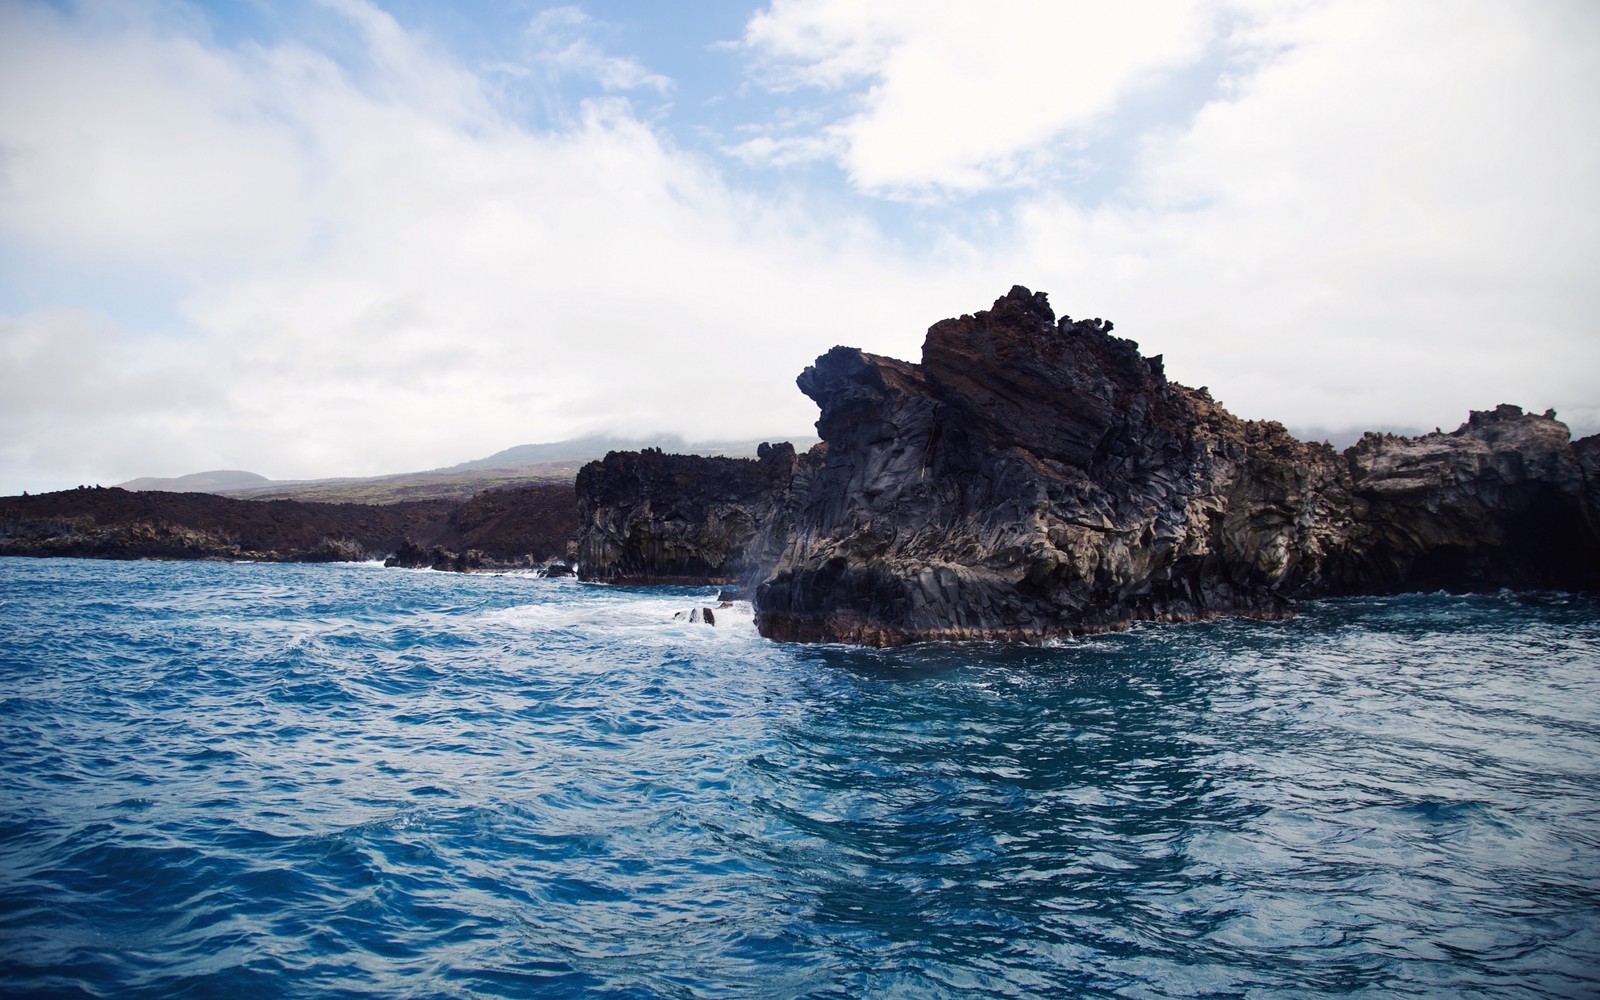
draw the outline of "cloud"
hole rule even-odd
[[[0,411],[11,490],[238,466],[280,477],[370,474],[449,464],[511,445],[589,432],[673,430],[694,437],[805,434],[816,414],[792,380],[818,353],[860,331],[839,328],[840,303],[852,303],[852,322],[893,327],[920,276],[899,265],[876,231],[847,217],[820,223],[802,210],[729,189],[704,161],[667,143],[620,98],[588,100],[562,129],[535,132],[500,114],[457,64],[399,32],[390,17],[365,4],[341,3],[366,44],[365,59],[341,63],[298,42],[230,49],[206,42],[188,25],[145,16],[106,21],[27,5],[4,7],[7,85],[0,126],[8,158],[0,252],[24,257],[46,246],[67,268],[94,260],[99,281],[128,282],[149,274],[174,287],[175,326],[150,330],[113,315],[33,309],[4,318],[13,381],[42,388]],[[52,166],[89,163],[91,175],[60,176]]]
[[[75,26],[49,8],[10,3],[0,8],[0,36],[7,39],[0,57],[0,172],[0,234],[31,249],[77,261],[127,255],[131,247],[149,268],[204,273],[220,262],[238,266],[293,252],[307,235],[299,206],[307,195],[294,130],[262,104],[253,76],[260,67],[249,55],[231,60],[185,36],[154,26],[145,27],[141,44],[131,45],[87,14],[88,26]]]
[[[1226,91],[1204,106],[1185,127],[1149,134],[1123,199],[1088,207],[1054,194],[1031,199],[1021,214],[1021,257],[1066,276],[1147,346],[1168,353],[1168,370],[1188,380],[1208,382],[1246,414],[1342,428],[1353,424],[1454,425],[1468,410],[1506,401],[1560,409],[1581,430],[1600,430],[1591,372],[1600,370],[1600,340],[1589,334],[1600,299],[1590,263],[1600,251],[1600,138],[1591,126],[1600,111],[1599,21],[1582,7],[1341,3],[1273,9],[1241,28],[1254,57]]]
[[[926,25],[896,5],[779,4],[752,20],[745,41],[765,87],[785,88],[783,115],[746,123],[739,145],[702,150],[630,101],[659,88],[628,70],[539,129],[509,111],[504,73],[478,74],[372,4],[340,0],[338,51],[300,39],[222,45],[183,7],[0,5],[0,264],[0,352],[11,389],[0,404],[0,492],[234,467],[280,477],[371,474],[447,465],[516,444],[600,431],[671,431],[694,437],[804,434],[816,414],[792,379],[834,343],[915,359],[929,323],[983,307],[1014,282],[1050,292],[1059,311],[1112,318],[1182,382],[1208,385],[1237,412],[1302,426],[1449,425],[1500,401],[1557,409],[1581,431],[1600,430],[1592,372],[1600,369],[1592,261],[1600,258],[1599,23],[1588,5],[1298,3],[1183,7],[1144,43],[1071,7],[1071,33],[1005,8],[987,29],[926,3]],[[572,39],[597,46],[598,27],[567,8],[536,27],[560,73]],[[835,158],[853,172],[855,192],[801,187],[774,165]],[[949,51],[965,30],[963,70],[947,80],[917,64]],[[133,313],[99,290],[144,288],[161,307]],[[1062,172],[1078,162],[1108,180],[1091,194]],[[1063,97],[1074,60],[1099,69]]]
[[[662,74],[651,72],[636,60],[608,54],[586,36],[600,25],[577,7],[566,6],[546,9],[537,14],[528,25],[527,33],[534,46],[534,61],[552,76],[576,76],[592,80],[608,91],[624,91],[647,87],[664,94],[672,89],[673,81]]]
[[[832,157],[863,195],[920,200],[966,234],[974,265],[1052,291],[1059,309],[1109,316],[1148,349],[1166,352],[1173,377],[1210,385],[1240,412],[1310,426],[1450,424],[1502,400],[1559,408],[1582,431],[1600,430],[1590,372],[1600,370],[1600,340],[1589,333],[1600,299],[1590,263],[1600,252],[1600,131],[1600,19],[1587,4],[1236,2],[1172,5],[1154,18],[1148,9],[1050,3],[861,5],[825,0],[781,0],[749,23],[743,42],[767,88],[795,97],[809,88],[856,103],[820,124],[772,129],[728,150],[735,157],[776,167]]]
[[[783,167],[833,158],[841,153],[841,143],[836,139],[824,136],[804,136],[778,137],[762,135],[726,147],[725,152],[749,165]]]
[[[910,2],[863,5],[836,0],[781,0],[749,22],[743,41],[768,86],[782,90],[812,87],[828,90],[866,86],[857,109],[825,130],[854,186],[875,194],[969,194],[995,186],[1036,180],[1045,147],[1073,148],[1079,134],[1111,114],[1129,93],[1152,84],[1168,71],[1194,62],[1204,53],[1214,20],[1191,0],[1162,0],[1131,6],[1057,0],[1014,0],[982,5],[954,2]],[[746,142],[740,154],[758,156],[763,147]],[[772,145],[778,156],[795,147],[793,141]]]
[[[212,418],[227,405],[225,388],[208,373],[207,348],[178,338],[132,337],[109,317],[80,309],[52,308],[16,317],[0,317],[0,363],[8,373],[7,391],[0,395],[0,425],[5,431],[0,449],[0,467],[6,471],[12,493],[48,485],[18,474],[23,469],[50,476],[56,486],[115,481],[106,474],[127,467],[150,467],[207,447],[203,439],[214,430]]]

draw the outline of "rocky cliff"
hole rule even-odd
[[[595,539],[637,538],[626,575],[648,579],[656,566],[672,566],[686,580],[711,565],[753,584],[761,632],[778,639],[887,645],[931,639],[1036,640],[1144,620],[1180,620],[1223,614],[1282,617],[1303,597],[1438,588],[1593,587],[1600,583],[1594,478],[1600,452],[1591,439],[1574,445],[1560,422],[1505,406],[1474,415],[1458,431],[1412,439],[1371,434],[1341,456],[1326,445],[1298,441],[1276,422],[1240,421],[1199,390],[1167,381],[1160,358],[1145,358],[1107,322],[1055,317],[1044,295],[1018,287],[983,312],[933,325],[917,365],[837,347],[800,375],[799,388],[819,404],[822,445],[810,455],[741,482],[685,459],[670,477],[674,500],[663,506],[624,458],[615,460],[604,493],[580,477],[584,551],[602,552]]]
[[[777,557],[777,549],[786,539],[787,520],[780,513],[796,483],[799,460],[792,445],[761,445],[755,460],[670,454],[656,449],[614,452],[581,468],[577,480],[579,533],[578,558],[582,579],[622,584],[737,584],[759,576]]]
[[[1333,507],[1323,516],[1346,541],[1323,578],[1304,581],[1302,594],[1395,592],[1400,590],[1589,589],[1600,586],[1600,517],[1596,517],[1600,488],[1591,456],[1600,455],[1600,436],[1571,443],[1568,428],[1551,413],[1526,415],[1518,406],[1502,405],[1490,411],[1474,412],[1458,430],[1413,438],[1369,434],[1343,454],[1348,472],[1348,507]]]

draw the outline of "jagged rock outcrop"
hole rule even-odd
[[[764,633],[778,638],[885,644],[927,639],[1037,639],[1145,619],[1168,620],[1220,613],[1281,617],[1290,610],[1284,579],[1317,572],[1323,555],[1310,500],[1338,478],[1337,459],[1331,449],[1297,442],[1278,424],[1240,422],[1199,392],[1165,381],[1160,358],[1147,359],[1100,320],[1057,322],[1044,296],[1017,287],[987,312],[934,324],[918,366],[836,347],[800,376],[799,388],[818,402],[826,457],[794,519],[804,526],[756,592],[757,623]]]
[[[407,538],[393,554],[383,560],[386,568],[430,569],[446,572],[465,572],[493,567],[494,563],[481,550],[471,549],[461,552],[449,550],[438,544],[425,548]]]
[[[1600,585],[1600,520],[1593,517],[1599,484],[1585,468],[1584,454],[1593,455],[1600,436],[1571,443],[1568,428],[1551,413],[1526,415],[1519,407],[1503,404],[1493,410],[1474,412],[1458,430],[1410,438],[1370,433],[1343,454],[1349,469],[1350,506],[1324,515],[1348,540],[1324,578],[1301,587],[1303,594],[1392,592],[1400,590],[1463,590],[1552,588],[1581,589]]]
[[[625,584],[675,584],[736,583],[750,578],[776,558],[776,549],[786,538],[786,522],[780,512],[795,481],[799,460],[791,444],[761,445],[757,460],[669,454],[656,449],[612,453],[581,468],[577,480],[579,535],[577,556],[582,579]]]
[[[800,376],[799,387],[819,403],[826,459],[794,519],[802,528],[756,593],[757,622],[765,634],[781,638],[886,644],[937,638],[1037,639],[1144,620],[1177,620],[1227,613],[1279,618],[1301,597],[1418,589],[1595,585],[1600,542],[1583,512],[1593,500],[1564,424],[1508,407],[1476,414],[1457,432],[1412,439],[1370,435],[1342,457],[1325,445],[1299,442],[1277,423],[1238,420],[1208,396],[1165,380],[1160,357],[1147,359],[1101,321],[1055,320],[1044,295],[1018,287],[985,312],[933,325],[918,366],[837,348]]]
[[[836,347],[803,372],[797,383],[819,405],[821,446],[803,459],[736,481],[719,467],[682,460],[671,470],[633,467],[637,459],[607,457],[609,480],[579,479],[583,547],[628,568],[624,576],[646,580],[666,566],[686,579],[737,578],[754,585],[756,624],[770,638],[888,645],[931,639],[1037,640],[1145,620],[1181,620],[1225,614],[1281,618],[1304,596],[1438,589],[1600,586],[1595,439],[1572,444],[1564,424],[1507,406],[1473,415],[1458,431],[1412,439],[1371,434],[1341,456],[1326,444],[1299,442],[1278,423],[1237,419],[1201,390],[1167,382],[1160,357],[1146,358],[1101,320],[1055,319],[1044,294],[1017,287],[985,311],[930,327],[919,365]],[[664,476],[671,499],[657,502]]]

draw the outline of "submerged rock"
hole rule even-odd
[[[712,609],[708,607],[703,607],[675,613],[673,617],[677,620],[685,620],[691,623],[703,623],[707,625],[716,626],[715,615]]]

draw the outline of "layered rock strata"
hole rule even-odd
[[[1456,432],[1413,438],[1369,435],[1341,456],[1328,445],[1298,441],[1278,423],[1238,420],[1201,390],[1167,381],[1160,357],[1146,358],[1101,320],[1056,319],[1044,295],[1017,287],[984,312],[938,323],[929,330],[919,365],[836,347],[800,375],[798,386],[820,406],[818,450],[734,488],[724,471],[680,456],[671,481],[672,503],[641,502],[656,487],[629,481],[629,459],[613,457],[604,495],[580,477],[584,552],[621,530],[639,540],[626,575],[649,579],[657,566],[671,566],[682,581],[715,564],[706,579],[740,578],[753,586],[757,626],[770,638],[882,645],[937,639],[1038,640],[1146,620],[1181,620],[1221,615],[1286,616],[1299,598],[1421,589],[1588,588],[1600,584],[1593,438],[1573,445],[1563,423],[1507,406],[1476,414]],[[734,508],[738,531],[722,528]]]

